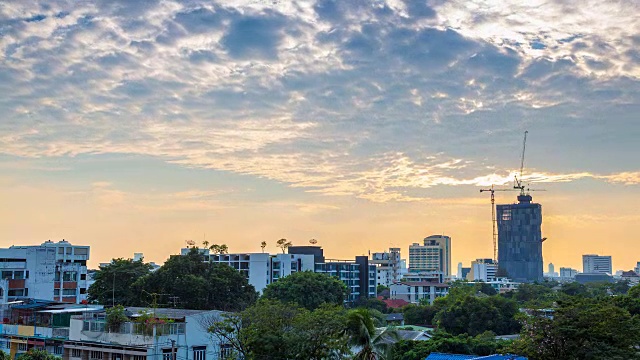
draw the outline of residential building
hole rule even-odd
[[[322,263],[315,263],[315,273],[322,273],[336,277],[342,281],[347,286],[350,291],[347,301],[352,302],[356,301],[360,298],[376,298],[376,292],[377,283],[376,274],[376,265],[370,264],[367,256],[356,256],[355,261],[347,260],[326,260]]]
[[[612,266],[612,260],[611,256],[601,256],[593,254],[583,255],[583,273],[593,273],[606,274],[613,275]]]
[[[447,278],[451,276],[451,237],[443,235],[433,235],[425,238],[422,245],[415,243],[409,246],[409,272],[442,272]]]
[[[40,245],[32,246],[12,246],[8,248],[0,249],[0,277],[8,282],[0,290],[0,298],[7,292],[7,301],[12,301],[29,298],[36,298],[46,300],[54,300],[67,303],[79,303],[87,299],[87,264],[90,254],[90,246],[75,246],[64,240],[57,242],[47,241]]]
[[[105,312],[87,312],[82,315],[70,317],[69,337],[64,343],[64,351],[63,360],[171,360],[175,359],[188,360],[210,360],[225,359],[231,355],[231,345],[213,336],[206,330],[210,324],[221,319],[222,312],[213,310],[191,310],[167,308],[150,309],[133,307],[129,307],[124,310],[131,320],[113,328],[108,327]],[[143,316],[150,317],[150,321],[141,322],[135,320]]]
[[[280,254],[258,253],[213,254],[207,249],[198,249],[207,261],[213,263],[225,264],[237,270],[245,276],[250,284],[253,285],[258,292],[262,292],[267,285],[293,273],[301,271],[314,271],[315,266],[314,261],[314,256],[310,254]],[[182,255],[187,255],[192,248],[185,248],[180,251]]]
[[[404,275],[401,281],[406,282],[422,282],[426,281],[429,282],[444,283],[450,279],[446,278],[442,272],[412,272]]]
[[[433,305],[433,301],[437,298],[445,296],[448,294],[449,285],[440,283],[428,282],[406,282],[401,282],[390,285],[390,299],[395,300],[399,299],[414,304],[418,304],[422,301]]]
[[[472,261],[470,271],[467,275],[467,280],[472,281],[480,281],[487,282],[496,280],[496,275],[498,268],[498,264],[492,259],[477,259],[474,261]]]
[[[531,282],[543,280],[543,268],[542,245],[543,239],[541,235],[542,213],[541,204],[532,203],[532,197],[528,195],[518,195],[518,204],[496,205],[498,229],[498,261],[500,268],[506,271],[508,277],[518,282]]]
[[[380,285],[389,286],[390,284],[401,280],[402,274],[400,248],[390,248],[388,252],[380,252],[372,253],[370,259],[370,263],[376,265],[377,283]]]
[[[0,350],[8,353],[10,359],[14,359],[19,355],[33,348],[42,349],[51,354],[62,357],[64,353],[64,341],[68,339],[71,316],[80,315],[86,312],[102,311],[102,306],[73,304],[64,303],[51,300],[42,300],[25,299],[12,302],[0,304],[0,317],[2,321],[0,328]]]
[[[623,281],[628,281],[628,282],[630,286],[634,286],[640,283],[640,276],[634,271],[623,271],[620,278]]]
[[[254,286],[257,291],[262,292],[267,285],[293,273],[303,271],[314,271],[320,273],[325,273],[340,278],[351,291],[349,301],[354,301],[361,297],[375,297],[377,284],[376,277],[376,265],[370,264],[367,256],[358,256],[353,260],[326,260],[322,248],[318,246],[290,246],[287,254],[251,253],[223,254],[211,254],[208,249],[198,249],[208,262],[225,264],[237,270],[245,276],[250,284]],[[186,256],[193,248],[182,248],[181,254]]]
[[[634,272],[636,272],[636,274],[640,274],[640,262],[637,262],[635,269],[634,267]]]
[[[560,275],[560,280],[565,280],[563,281],[570,280],[574,280],[575,277],[578,273],[577,269],[562,267],[560,269],[559,277]]]

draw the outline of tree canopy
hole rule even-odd
[[[166,305],[192,309],[213,309],[227,311],[235,311],[242,310],[256,301],[257,295],[254,287],[248,283],[244,275],[227,265],[204,262],[204,258],[196,249],[192,249],[188,254],[180,256],[173,256],[166,261],[164,265],[154,272],[140,279],[134,284],[134,288],[138,289],[142,295],[141,299],[147,307],[153,300],[154,294],[165,294]]]
[[[295,303],[309,310],[313,310],[324,304],[342,305],[347,298],[348,294],[348,290],[345,284],[337,278],[324,274],[306,271],[294,273],[268,285],[263,292],[263,298],[267,299],[278,300],[285,303]]]
[[[140,260],[136,261],[129,259],[118,258],[113,260],[110,264],[103,266],[94,274],[94,283],[88,288],[88,300],[102,304],[109,304],[114,305],[119,304],[130,305],[139,304],[140,294],[133,288],[133,284],[140,278],[147,276],[151,269],[151,265]]]

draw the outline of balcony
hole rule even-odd
[[[157,324],[152,325],[140,323],[128,322],[123,324],[117,329],[109,329],[104,321],[97,321],[72,319],[70,336],[70,340],[91,341],[95,341],[125,345],[150,345],[154,343],[170,342],[170,340],[185,334],[186,323],[179,323]]]

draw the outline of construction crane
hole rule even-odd
[[[497,221],[495,212],[495,191],[515,191],[511,189],[495,189],[493,185],[488,189],[480,189],[479,192],[490,192],[491,198],[492,217],[493,235],[493,260],[497,262],[497,233],[496,229]]]
[[[520,195],[525,195],[525,187],[522,183],[524,164],[526,145],[526,143],[528,131],[524,131],[524,137],[522,150],[521,161],[521,165],[520,169],[519,174],[514,176],[514,189],[519,189],[520,191]]]

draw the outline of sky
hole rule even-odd
[[[613,255],[613,269],[632,269],[640,258],[638,249],[640,212],[640,2],[636,1],[368,0],[125,1],[0,1],[0,246],[33,244],[60,239],[92,247],[91,265],[143,251],[146,260],[162,262],[190,241],[228,244],[230,252],[259,252],[263,240],[274,253],[276,239],[285,238],[300,246],[316,238],[328,257],[345,259],[398,246],[407,257],[409,245],[433,234],[451,235],[453,264],[493,255],[490,195],[478,191],[492,185],[509,190],[520,167],[524,131],[528,131],[523,180],[532,190],[533,200],[543,205],[544,262],[582,269],[581,254]],[[496,192],[497,203],[514,203],[516,192]]]

